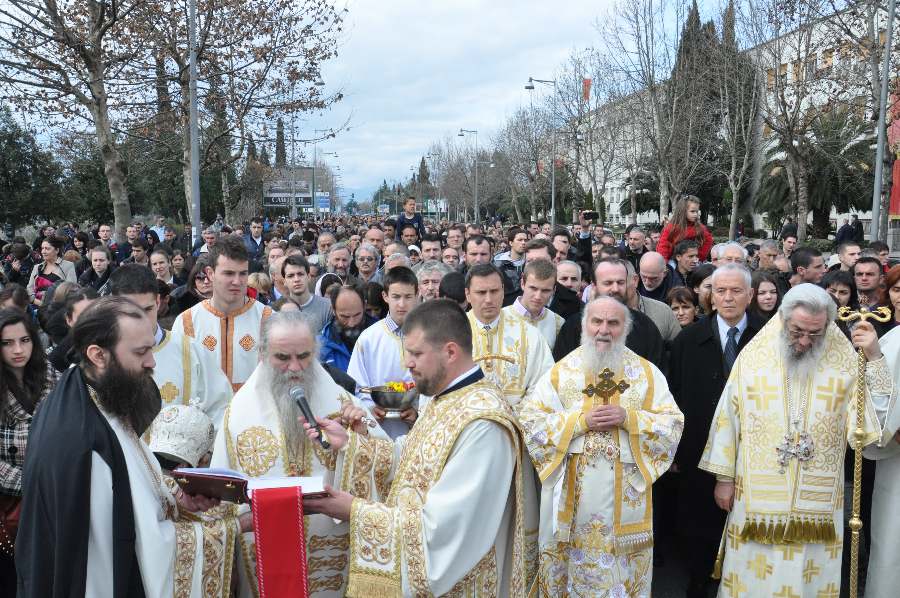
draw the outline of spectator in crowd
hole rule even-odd
[[[785,258],[790,259],[795,248],[798,238],[796,234],[789,234],[786,236],[782,237],[782,250]]]
[[[877,306],[881,295],[881,286],[885,278],[880,260],[873,257],[862,257],[857,261],[852,270],[856,283],[857,289],[859,296],[860,305],[866,307],[873,307]]]
[[[494,261],[495,265],[499,268],[505,277],[513,282],[513,285],[517,291],[520,285],[522,269],[524,268],[525,256],[525,248],[528,242],[529,234],[523,229],[514,227],[508,231],[507,236],[509,251],[498,255]]]
[[[113,255],[109,248],[103,245],[99,245],[90,250],[91,267],[84,272],[77,282],[83,286],[90,286],[102,296],[109,294],[108,283],[111,273],[115,270],[116,266],[113,260]]]
[[[667,296],[669,290],[677,286],[674,269],[669,266],[660,253],[648,251],[641,256],[641,267],[639,271],[640,279],[638,286],[638,291],[642,296],[661,301]]]
[[[874,251],[879,259],[882,263],[886,274],[889,269],[888,264],[890,256],[890,249],[884,241],[871,241],[867,249]]]
[[[281,274],[290,296],[300,307],[302,312],[313,321],[315,329],[321,331],[331,318],[332,313],[330,302],[322,296],[313,294],[309,288],[309,278],[310,264],[303,256],[293,255],[286,258],[281,265]]]
[[[891,312],[892,317],[889,324],[891,328],[900,325],[900,312],[897,311],[900,306],[900,266],[894,266],[885,277],[885,284],[880,303],[881,306],[888,307]]]
[[[269,305],[272,307],[273,311],[300,311],[300,306],[292,299],[288,296],[284,296]]]
[[[776,278],[769,272],[761,270],[754,272],[751,279],[752,297],[749,310],[761,316],[767,321],[774,315],[780,306],[781,300],[781,295],[778,289]]]
[[[335,274],[331,273],[326,273],[317,281],[315,289],[315,295],[323,297],[327,299],[330,297],[330,289],[337,285],[339,286],[344,284],[343,280]],[[350,285],[353,286],[362,286],[360,285]]]
[[[370,282],[363,286],[366,302],[366,312],[377,319],[381,320],[388,314],[388,307],[383,295],[384,289],[380,283]]]
[[[448,274],[442,278],[438,294],[440,298],[446,298],[455,301],[463,310],[467,310],[469,307],[465,292],[465,277],[455,271]]]
[[[744,227],[744,221],[742,216],[738,221],[735,226],[735,239],[745,236]]]
[[[356,250],[355,258],[358,274],[358,278],[365,283],[371,281],[379,283],[383,282],[383,275],[376,269],[381,260],[381,256],[377,248],[370,243],[366,242],[361,244]]]
[[[575,262],[570,260],[566,260],[560,262],[557,266],[557,282],[562,286],[570,290],[580,296],[582,290],[581,286],[582,276],[582,266]]]
[[[764,268],[768,264],[772,264],[778,256],[779,250],[777,242],[773,239],[766,239],[760,244],[759,257],[757,263],[757,268],[760,269]]]
[[[255,299],[268,305],[270,296],[273,288],[271,279],[265,274],[261,272],[257,272],[249,275],[248,280],[248,289],[254,289],[257,293]]]
[[[26,288],[18,284],[9,284],[0,289],[0,309],[9,308],[17,308],[26,313],[33,319],[33,309],[29,304],[29,297]]]
[[[667,260],[671,258],[677,245],[683,240],[692,240],[697,243],[699,261],[705,261],[712,245],[712,238],[710,233],[700,221],[700,200],[694,196],[686,196],[679,200],[674,213],[672,221],[662,230],[657,250]]]
[[[417,274],[419,285],[420,300],[424,301],[437,298],[440,284],[443,277],[453,271],[445,264],[436,260],[431,260],[424,263],[422,267]]]
[[[863,224],[859,219],[857,214],[853,214],[851,217],[851,225],[854,231],[854,235],[852,240],[859,244],[863,242],[865,237],[864,232]]]
[[[334,315],[320,332],[319,337],[321,348],[320,360],[323,364],[332,365],[346,373],[357,341],[362,332],[380,320],[365,311],[365,296],[362,286],[338,285],[330,288],[329,297]]]
[[[729,263],[734,263],[742,265],[747,265],[750,256],[748,250],[735,242],[728,242],[722,244],[719,249],[719,266]]]
[[[416,245],[412,244],[408,246],[410,264],[414,267],[421,263],[421,249]],[[416,272],[415,268],[413,272]]]
[[[850,241],[838,246],[836,251],[839,263],[839,269],[843,271],[850,271],[860,257],[861,248],[856,242]]]
[[[706,314],[712,311],[710,296],[712,288],[712,281],[711,277],[716,268],[710,264],[702,264],[695,269],[689,277],[687,286],[697,295],[701,314]]]
[[[551,350],[554,346],[560,330],[565,321],[563,317],[548,309],[557,285],[557,268],[547,259],[536,259],[528,262],[523,271],[521,285],[522,295],[516,298],[512,304],[503,308],[503,313],[516,320],[522,320],[531,326],[535,326],[547,342]]]
[[[629,262],[625,260],[628,275],[625,293],[625,305],[631,309],[638,311],[648,316],[656,326],[663,340],[667,344],[674,339],[680,331],[680,326],[671,311],[663,302],[642,296],[637,290],[640,278]]]
[[[56,228],[52,225],[48,224],[41,227],[41,228],[39,233],[32,245],[32,249],[36,252],[40,252],[44,239],[54,234]]]
[[[792,275],[789,282],[791,287],[807,282],[815,284],[819,284],[826,271],[824,258],[821,252],[813,247],[809,246],[804,246],[792,252],[790,259],[791,263]],[[782,295],[786,294],[787,291],[782,284]]]
[[[204,243],[193,252],[193,256],[198,257],[209,252],[214,244],[216,243],[220,233],[218,228],[215,226],[210,226],[203,233],[202,238]]]
[[[8,282],[18,284],[24,287],[28,285],[32,271],[35,267],[37,263],[30,247],[23,243],[14,243],[10,249],[10,253],[4,261],[4,272],[7,278]]]
[[[170,296],[172,301],[170,313],[176,315],[192,308],[200,302],[211,298],[213,290],[213,284],[206,271],[210,261],[205,256],[197,260],[189,273],[186,284],[173,292]]]
[[[451,267],[455,272],[460,268],[460,252],[457,248],[451,247],[447,247],[442,250],[441,257],[441,261]]]
[[[22,493],[22,470],[25,462],[28,436],[36,408],[51,389],[56,377],[51,375],[36,326],[27,315],[17,309],[0,309],[0,473],[0,514],[18,513],[21,507]],[[7,596],[16,596],[17,573],[12,551],[0,550],[0,594]],[[15,537],[4,540],[10,543]]]
[[[851,242],[854,240],[855,232],[853,228],[849,223],[849,219],[843,219],[843,225],[838,230],[835,237],[834,242],[836,246],[840,245],[847,242]]]
[[[624,249],[625,253],[625,259],[631,263],[636,272],[640,273],[640,267],[641,259],[648,251],[644,244],[646,236],[645,231],[639,226],[634,226],[628,234],[626,245]]]
[[[788,216],[785,220],[785,222],[780,233],[779,237],[783,242],[786,238],[790,237],[794,238],[795,242],[798,237],[798,230],[797,226],[793,221],[792,217]],[[785,251],[787,257],[788,256],[787,251]]]
[[[689,239],[684,239],[677,244],[672,252],[674,259],[670,263],[673,267],[676,286],[686,286],[689,275],[699,265],[699,247],[696,241]]]
[[[696,294],[688,288],[683,286],[678,286],[670,289],[665,298],[665,303],[669,306],[682,329],[692,323],[699,319],[699,303]]]
[[[477,234],[467,238],[464,244],[462,258],[464,263],[459,269],[460,273],[465,275],[469,268],[478,263],[484,263],[492,261],[492,255],[490,243],[488,239],[482,235]]]
[[[61,254],[66,244],[55,234],[42,241],[41,253],[44,260],[42,264],[32,269],[30,278],[27,287],[32,304],[39,307],[43,304],[44,295],[48,288],[55,283],[62,280],[73,282],[77,281],[74,264],[63,259]]]
[[[697,468],[714,418],[717,405],[738,354],[765,325],[765,319],[748,310],[752,296],[750,271],[742,265],[732,263],[720,266],[712,275],[714,313],[684,328],[672,344],[668,379],[671,392],[684,415],[684,429],[673,467],[679,474],[676,527],[690,574],[687,596],[691,598],[705,597],[718,553],[727,514],[716,506],[715,497],[716,478]]]
[[[161,249],[157,249],[150,256],[149,265],[156,275],[157,278],[170,286],[170,290],[186,284],[184,280],[176,276],[168,253]]]

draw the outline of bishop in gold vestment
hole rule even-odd
[[[526,444],[543,485],[539,539],[540,553],[538,585],[540,596],[603,596],[643,598],[651,595],[653,541],[651,484],[670,467],[683,429],[683,418],[659,369],[626,348],[628,310],[614,298],[602,297],[586,307],[585,327],[596,317],[614,321],[619,330],[594,329],[583,336],[582,345],[559,362],[541,379],[532,397],[523,402],[521,413]],[[608,431],[595,430],[597,413],[612,406],[613,419]],[[594,348],[594,341],[613,345],[607,350]]]
[[[881,421],[897,399],[885,359],[877,352],[867,366],[866,381],[857,380],[857,353],[833,321],[836,309],[828,293],[812,284],[802,284],[786,293],[780,310],[740,353],[718,405],[707,446],[699,466],[717,476],[716,500],[722,508],[732,507],[724,529],[720,597],[787,596],[801,598],[839,598],[843,533],[844,463],[847,442],[856,426],[854,388],[858,382],[865,384],[865,444],[886,444],[891,433],[884,434]],[[854,334],[856,338],[872,325],[860,324]]]

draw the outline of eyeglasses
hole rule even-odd
[[[358,262],[372,262],[376,259],[372,256],[365,256],[356,258],[357,263]]]
[[[208,280],[209,278],[207,275],[203,274],[199,274],[195,276],[195,280],[200,282],[204,282]]]
[[[801,331],[789,330],[789,334],[792,339],[797,340],[806,337],[810,339],[810,341],[815,342],[820,341],[825,335],[825,333],[818,333],[814,334]]]

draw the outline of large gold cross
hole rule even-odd
[[[593,397],[595,394],[602,399],[603,404],[607,404],[615,392],[622,393],[631,386],[623,380],[617,383],[613,381],[614,374],[609,368],[605,368],[600,375],[602,381],[595,387],[592,382],[581,392],[589,397]]]
[[[160,393],[162,397],[167,403],[171,403],[180,393],[179,389],[170,381],[169,381],[160,389]]]

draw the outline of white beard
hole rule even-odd
[[[582,357],[582,368],[586,375],[590,378],[608,368],[613,372],[618,372],[623,368],[625,345],[625,335],[620,336],[619,340],[613,340],[611,336],[598,335],[592,338],[584,329],[581,337]],[[596,340],[611,340],[610,348],[605,351],[596,350]]]
[[[259,383],[261,387],[267,389],[272,395],[280,421],[290,461],[296,461],[300,447],[308,440],[303,428],[297,418],[303,415],[300,409],[290,397],[290,390],[298,386],[304,388],[311,408],[315,414],[313,397],[318,395],[317,389],[321,384],[322,376],[327,374],[320,364],[316,360],[311,361],[306,371],[294,372],[282,372],[272,365],[265,359],[260,362],[262,367]]]
[[[820,360],[825,350],[825,338],[815,344],[803,354],[797,353],[792,344],[792,340],[786,328],[782,328],[779,338],[779,346],[783,359],[786,374],[788,378],[798,378],[802,383],[815,375],[818,370]]]

